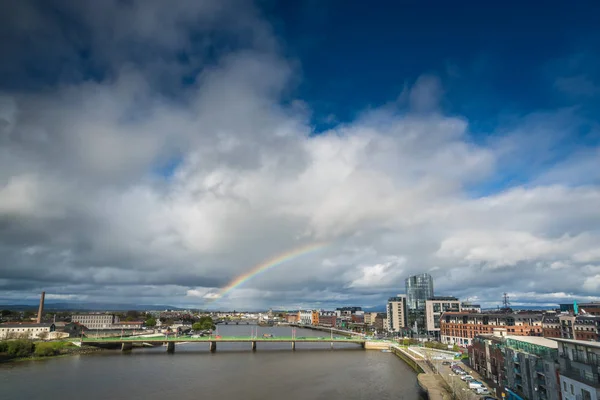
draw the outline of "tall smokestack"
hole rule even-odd
[[[41,295],[39,307],[38,311],[37,322],[39,324],[41,323],[42,319],[43,312],[44,308],[45,292],[42,292]]]

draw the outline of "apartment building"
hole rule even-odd
[[[113,314],[76,314],[71,316],[71,321],[79,323],[85,326],[91,330],[118,329],[114,325],[119,322],[119,317]]]
[[[506,336],[504,345],[505,359],[507,400],[560,400],[560,382],[558,378],[558,345],[555,341],[541,337],[527,336]]]
[[[484,378],[492,382],[501,387],[506,385],[506,371],[503,346],[504,341],[504,337],[490,334],[483,334],[475,337],[468,349],[470,366]],[[495,394],[500,398],[501,392]]]
[[[561,338],[579,340],[585,340],[596,341],[599,339],[600,321],[600,317],[598,316],[582,314],[574,316],[575,315],[562,314],[558,316],[560,324]]]
[[[387,330],[391,332],[399,332],[407,326],[407,295],[398,295],[398,296],[389,298],[387,305],[387,315],[388,325]]]
[[[542,336],[546,338],[561,338],[561,326],[559,316],[555,314],[544,314],[542,321]]]
[[[594,342],[559,338],[554,339],[558,344],[559,360],[560,366],[559,373],[562,396],[563,400],[600,400],[600,343]]]
[[[456,344],[460,346],[469,346],[475,336],[483,334],[495,334],[518,336],[542,336],[542,313],[536,313],[523,312],[513,313],[481,313],[459,312],[447,312],[442,314],[440,321],[440,336],[442,343],[451,344]]]
[[[508,400],[560,400],[560,392],[558,374],[558,346],[556,341],[540,337],[526,336],[501,336],[485,334],[476,336],[469,348],[469,361],[472,368],[478,372],[481,376],[494,383],[498,388],[496,396]]]
[[[440,317],[445,312],[461,312],[461,302],[455,297],[451,297],[435,296],[425,301],[425,318],[427,334],[435,340],[440,340]]]

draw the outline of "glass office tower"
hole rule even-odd
[[[422,274],[410,276],[405,280],[405,285],[407,300],[407,307],[409,311],[425,310],[426,301],[430,298],[434,297],[433,282],[431,275],[424,273]]]

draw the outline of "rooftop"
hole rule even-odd
[[[0,328],[27,328],[46,327],[50,327],[55,324],[51,323],[39,323],[41,324],[35,323],[2,323],[4,324],[0,324]]]
[[[578,345],[586,347],[600,348],[600,342],[587,341],[581,340],[568,339],[558,338],[553,338],[549,340],[551,340],[564,343]]]
[[[528,343],[536,345],[541,346],[552,348],[558,348],[558,343],[553,340],[541,337],[531,336],[515,336],[511,335],[506,337],[506,339],[511,339],[517,341]]]

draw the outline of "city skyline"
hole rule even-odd
[[[45,290],[47,302],[153,304],[221,309],[332,308],[343,305],[384,308],[388,298],[402,292],[406,277],[424,272],[434,277],[436,292],[494,308],[506,291],[515,306],[548,306],[563,303],[600,300],[600,127],[600,65],[597,3],[587,9],[560,4],[543,8],[514,2],[496,8],[478,3],[423,5],[388,3],[386,7],[362,7],[359,2],[299,2],[206,0],[169,3],[130,1],[79,2],[27,0],[3,3],[6,12],[0,13],[0,48],[7,56],[0,66],[0,303],[33,302]],[[320,244],[327,245],[269,268],[269,259]]]

